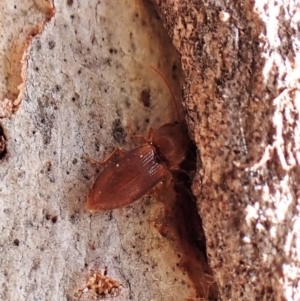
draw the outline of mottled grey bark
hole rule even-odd
[[[149,65],[156,67],[169,81],[176,96],[180,99],[181,76],[177,55],[153,7],[146,1],[88,1],[58,0],[50,14],[48,1],[19,2],[7,1],[0,12],[3,40],[1,73],[2,79],[7,79],[9,74],[17,75],[17,81],[2,81],[0,115],[6,141],[6,153],[0,162],[0,299],[12,301],[51,300],[56,301],[69,300],[90,300],[97,297],[96,291],[85,288],[87,282],[110,300],[167,301],[196,299],[198,290],[207,295],[207,286],[194,279],[211,280],[207,266],[200,260],[193,261],[195,252],[187,257],[182,240],[166,226],[169,222],[175,225],[176,221],[162,200],[166,198],[169,204],[175,197],[165,191],[160,199],[145,197],[123,209],[91,214],[85,208],[86,197],[100,169],[82,157],[86,156],[101,161],[117,146],[129,151],[136,146],[129,135],[129,127],[138,134],[145,135],[150,127],[156,128],[177,118],[170,92],[160,77],[150,69]],[[19,38],[22,42],[18,54],[11,45]],[[109,280],[103,287],[99,283],[101,279]],[[118,282],[121,289],[110,289]],[[4,145],[1,131],[0,148]],[[23,83],[20,94],[17,87]],[[11,56],[16,60],[13,68]],[[6,66],[10,66],[13,71],[7,71]],[[191,281],[191,269],[194,275]]]

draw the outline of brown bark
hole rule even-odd
[[[198,198],[198,205],[206,236],[209,259],[219,288],[221,300],[299,300],[299,226],[299,176],[300,172],[299,83],[299,30],[296,13],[300,5],[294,2],[240,1],[209,1],[155,0],[158,11],[181,58],[182,67],[185,73],[184,100],[189,127],[198,149],[198,172],[194,184],[194,191]]]

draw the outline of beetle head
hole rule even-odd
[[[176,169],[185,157],[187,150],[189,146],[189,142],[190,140],[188,134],[187,129],[177,122],[172,123],[168,123],[163,125],[159,128],[153,133],[152,142],[154,146],[158,151],[160,156],[166,161],[168,168],[172,169]]]

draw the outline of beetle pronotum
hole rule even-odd
[[[178,168],[185,157],[189,142],[189,137],[185,123],[176,121],[177,122],[167,123],[161,126],[156,130],[149,129],[148,137],[143,139],[144,144],[134,149],[129,151],[109,164],[99,175],[90,191],[86,206],[89,211],[108,210],[123,207],[137,200],[148,192],[165,177],[170,177],[170,171]],[[102,164],[110,161],[110,159],[116,151],[114,151]],[[150,67],[163,78],[169,88],[168,84],[159,72],[152,67]],[[178,114],[178,109],[176,104],[177,116]],[[172,95],[175,102],[173,94]]]

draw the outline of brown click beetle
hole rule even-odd
[[[135,201],[147,193],[164,178],[171,179],[170,171],[178,169],[180,163],[184,160],[189,144],[190,139],[188,133],[186,123],[174,122],[164,124],[156,130],[150,128],[147,139],[143,138],[144,144],[126,153],[115,160],[104,169],[99,175],[90,191],[86,206],[87,210],[91,211],[108,210],[123,207]],[[116,152],[123,152],[117,148],[105,161],[99,164],[106,164]],[[168,84],[159,72],[152,67],[150,67],[163,78],[169,88]],[[179,115],[178,110],[176,105],[177,115]]]

